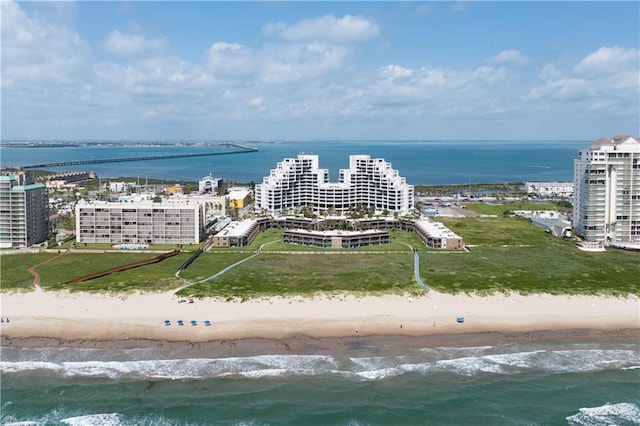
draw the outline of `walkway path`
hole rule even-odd
[[[419,256],[418,252],[414,247],[409,244],[405,243],[402,243],[411,249],[414,254],[414,275],[415,279],[419,286],[421,286],[426,292],[430,291],[430,289],[422,280],[420,276],[419,263]]]
[[[417,282],[426,292],[430,291],[430,289],[422,280],[420,276],[419,265],[419,258],[418,251],[414,249],[414,275]]]
[[[28,268],[28,272],[33,276],[34,276],[34,282],[33,280],[34,287],[39,288],[40,278],[41,278],[39,274],[36,270],[36,268],[47,263],[52,261],[65,254],[66,254],[66,252],[62,252],[58,254],[58,255],[39,263]]]
[[[273,242],[266,243],[260,246],[256,252],[250,256],[235,263],[227,267],[213,275],[195,282],[190,282],[183,285],[174,290],[173,293],[176,293],[186,288],[193,286],[193,285],[209,281],[225,273],[229,270],[259,255],[262,251],[264,246]],[[420,276],[418,251],[410,245],[405,243],[414,253],[414,275],[417,283],[426,291],[430,291],[430,289],[422,280]],[[290,252],[297,254],[303,253],[304,254],[319,254],[316,252]],[[326,252],[321,252],[319,253],[326,254]],[[341,254],[345,252],[337,252]],[[374,252],[378,254],[382,252]]]
[[[173,293],[176,293],[184,289],[200,283],[206,282],[215,278],[223,274],[229,270],[257,256],[260,253],[255,253],[250,256],[235,263],[227,267],[213,275],[198,281],[188,283],[181,286],[174,290],[173,289]]]

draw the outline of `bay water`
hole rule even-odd
[[[151,178],[180,181],[196,181],[208,175],[242,183],[260,182],[281,160],[303,154],[315,154],[319,156],[319,167],[328,169],[331,182],[337,182],[339,170],[349,168],[349,155],[362,154],[387,160],[410,185],[426,185],[541,181],[573,181],[573,161],[578,155],[578,149],[590,147],[590,141],[317,141],[313,142],[241,142],[259,151],[240,154],[114,163],[89,164],[51,168],[54,172],[69,171],[94,171],[102,178],[130,177]],[[166,143],[154,141],[146,145],[85,143],[81,146],[41,147],[37,148],[0,145],[0,166],[4,168],[59,161],[136,157],[158,155],[221,152],[225,149],[203,144]]]

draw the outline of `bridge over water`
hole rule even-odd
[[[259,149],[234,143],[218,144],[218,146],[226,146],[236,148],[235,150],[222,152],[209,152],[197,153],[175,154],[157,155],[133,157],[98,159],[74,160],[35,164],[20,166],[19,169],[38,169],[69,166],[89,164],[127,162],[156,160],[178,158],[224,155],[238,154],[255,152]]]

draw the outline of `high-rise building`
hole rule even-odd
[[[574,226],[576,234],[590,242],[615,243],[640,243],[640,139],[624,135],[610,139],[602,138],[593,142],[591,148],[580,150],[578,159],[574,160]]]
[[[414,187],[407,184],[405,178],[399,176],[398,171],[394,170],[391,164],[382,159],[375,159],[367,155],[350,155],[350,168],[340,170],[338,183],[329,182],[327,170],[318,168],[319,160],[317,155],[300,155],[296,158],[287,158],[277,164],[276,168],[271,170],[270,175],[263,178],[263,182],[256,186],[256,211],[267,213],[274,216],[278,216],[291,213],[300,208],[310,208],[315,214],[332,213],[345,213],[357,207],[375,210],[377,214],[394,215],[408,215],[413,211],[414,201]]]
[[[33,183],[22,174],[0,176],[0,248],[12,248],[27,247],[46,241],[49,229],[48,219],[49,215],[47,187],[41,183]]]

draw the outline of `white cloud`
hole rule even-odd
[[[169,47],[167,41],[163,38],[151,39],[138,34],[127,34],[118,30],[114,30],[108,34],[103,44],[103,48],[108,52],[115,55],[126,57],[154,54],[167,51]]]
[[[271,23],[266,25],[264,29],[265,33],[270,35],[274,35],[289,41],[321,40],[339,43],[359,42],[366,41],[379,35],[379,28],[372,22],[360,16],[346,15],[340,19],[332,15],[326,15],[318,18],[302,20],[290,26],[283,22]]]
[[[402,66],[392,64],[382,67],[381,74],[384,78],[393,79],[412,76],[413,71],[409,69],[401,67]]]
[[[602,47],[590,54],[582,60],[575,66],[574,71],[579,74],[587,76],[609,75],[623,69],[633,68],[637,69],[640,57],[638,48],[625,48],[614,46],[612,47]]]
[[[543,83],[530,89],[528,98],[532,100],[558,101],[563,102],[580,100],[585,102],[589,99],[590,109],[595,109],[597,105],[606,106],[611,113],[611,105],[625,104],[630,101],[638,102],[640,94],[640,87],[638,57],[638,49],[614,47],[602,47],[589,54],[570,69],[563,70],[552,64],[547,65],[540,71],[539,78]],[[610,101],[603,102],[604,98]]]
[[[588,81],[581,79],[564,77],[557,80],[553,80],[542,86],[536,87],[531,90],[530,95],[530,99],[560,100],[564,101],[569,100],[574,100],[583,99],[590,95],[591,88]]]
[[[71,85],[91,72],[89,56],[90,48],[77,34],[63,27],[31,18],[24,13],[17,3],[5,1],[0,1],[2,21],[2,75],[3,89],[18,87],[29,87],[35,82],[44,82]]]
[[[244,77],[253,72],[254,66],[254,58],[251,49],[236,43],[216,42],[210,48],[208,54],[208,60],[210,68],[216,77],[225,78],[229,78]]]
[[[556,65],[552,64],[548,64],[543,67],[538,76],[541,80],[545,81],[557,79],[562,77],[562,72]]]
[[[273,83],[282,83],[302,80],[317,77],[329,71],[339,69],[348,51],[344,47],[318,42],[305,44],[283,45],[276,44],[264,46],[261,56],[261,77],[264,82]]]
[[[419,72],[419,76],[418,81],[420,85],[424,86],[443,87],[452,82],[447,76],[447,71],[442,69],[422,68]]]
[[[423,67],[414,70],[395,65],[389,65],[381,69],[380,80],[371,84],[368,89],[358,93],[357,102],[385,109],[386,114],[402,113],[415,115],[436,116],[470,114],[494,114],[505,113],[513,109],[509,96],[496,96],[496,93],[513,93],[505,68],[482,66],[474,69]],[[365,107],[351,107],[348,111],[360,111],[369,109]],[[400,74],[404,78],[396,78]]]
[[[546,118],[550,122],[581,117],[628,117],[637,113],[639,93],[638,48],[600,47],[571,63],[553,62],[538,68],[513,66],[537,62],[515,49],[501,51],[483,61],[462,66],[435,66],[426,54],[406,58],[391,49],[381,50],[375,46],[350,44],[377,36],[380,31],[372,21],[352,15],[336,18],[331,15],[290,24],[271,24],[264,30],[279,38],[277,42],[235,43],[208,39],[202,51],[189,51],[190,58],[170,51],[169,41],[161,36],[145,37],[143,27],[131,32],[113,31],[93,48],[65,20],[44,20],[40,14],[26,14],[19,3],[2,1],[2,86],[3,132],[14,135],[37,131],[50,137],[80,137],[78,132],[84,128],[84,135],[109,137],[130,132],[143,136],[148,132],[174,131],[173,138],[184,130],[200,129],[200,135],[212,135],[211,129],[224,129],[228,138],[242,137],[254,128],[243,123],[255,122],[255,129],[270,128],[284,138],[290,128],[281,124],[298,118],[296,133],[315,132],[321,125],[340,133],[348,127],[368,138],[373,127],[404,128],[397,123],[408,123],[419,129],[428,128],[424,123],[443,123],[511,121],[519,117]],[[102,46],[119,57],[104,60],[97,54]],[[375,50],[376,57],[367,57],[369,47]],[[182,137],[197,137],[195,133],[185,133]],[[385,54],[394,57],[385,62]],[[637,117],[626,121],[637,122]]]
[[[524,55],[518,50],[513,49],[509,50],[502,51],[493,57],[489,59],[489,62],[495,64],[500,65],[505,64],[524,65],[529,62],[529,58]]]
[[[176,57],[163,57],[159,58],[149,58],[125,65],[110,63],[96,64],[97,81],[103,88],[107,89],[112,93],[124,93],[129,97],[139,95],[150,95],[182,98],[191,96],[195,93],[215,87],[217,82],[206,70],[203,66],[187,62]]]

